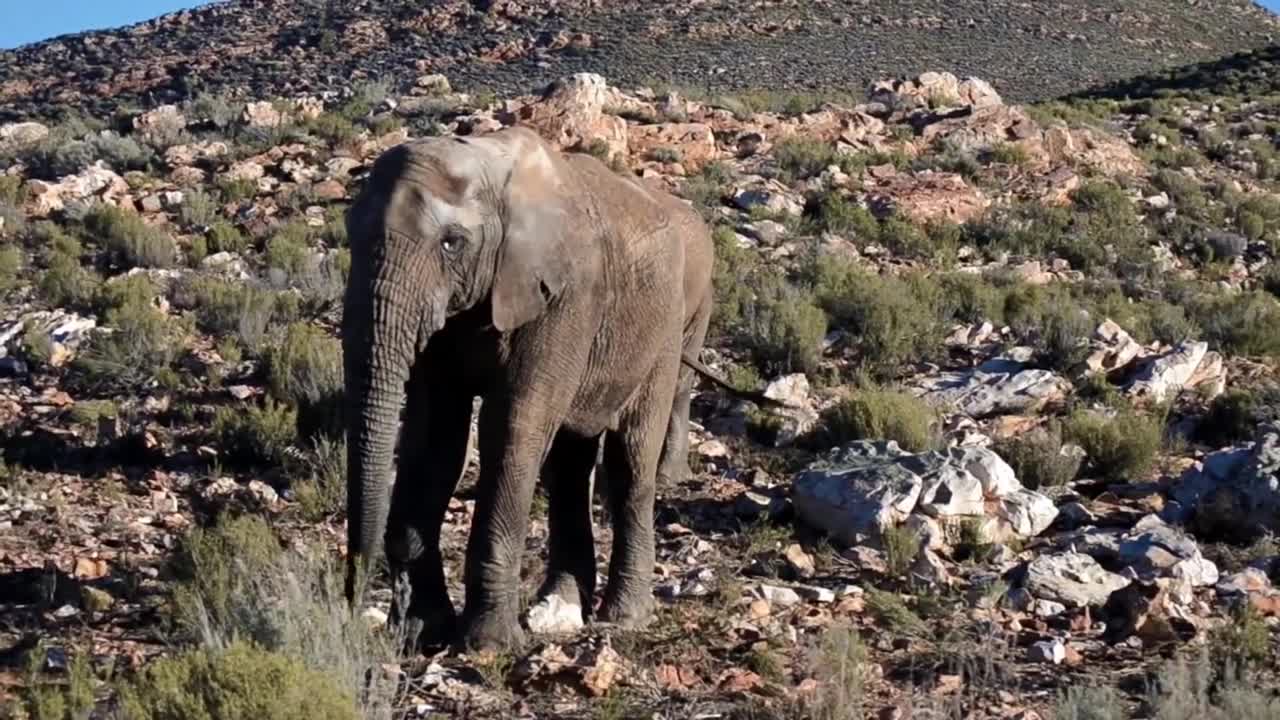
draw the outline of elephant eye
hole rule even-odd
[[[450,229],[443,234],[441,240],[441,246],[447,253],[456,253],[465,245],[466,239],[463,233],[454,229]]]

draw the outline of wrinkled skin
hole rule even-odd
[[[652,617],[653,509],[656,478],[677,482],[686,469],[689,393],[694,376],[680,356],[700,351],[710,314],[712,245],[706,226],[685,204],[618,176],[594,158],[556,153],[529,129],[516,127],[478,137],[419,140],[391,149],[376,161],[365,188],[347,213],[353,260],[344,305],[343,342],[348,424],[348,598],[352,600],[384,545],[395,586],[393,616],[415,643],[459,640],[468,648],[506,648],[524,640],[517,618],[519,568],[535,484],[540,474],[549,491],[550,557],[540,597],[554,593],[589,612],[596,582],[588,485],[598,449],[602,449],[614,535],[600,619],[626,626],[642,625]],[[475,513],[466,552],[464,607],[460,623],[447,593],[439,547],[441,523],[473,442],[478,443],[480,462]],[[477,438],[470,438],[472,400],[482,398]]]

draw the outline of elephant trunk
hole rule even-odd
[[[348,555],[346,589],[347,599],[354,602],[357,581],[362,582],[380,553],[385,531],[392,472],[392,462],[399,431],[399,420],[419,326],[412,304],[366,286],[364,295],[350,297],[344,313],[344,368],[348,402],[347,417],[348,462],[347,467],[347,545]]]

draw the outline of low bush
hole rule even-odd
[[[819,174],[830,165],[840,165],[834,144],[813,138],[796,136],[786,138],[775,144],[773,156],[781,171],[792,180],[800,180]]]
[[[936,413],[922,400],[900,391],[874,388],[859,390],[830,408],[824,413],[824,427],[828,442],[835,445],[854,440],[892,440],[905,450],[918,452],[933,448],[937,443],[935,428]]]
[[[271,321],[279,315],[279,295],[269,290],[220,278],[196,276],[180,284],[175,290],[173,300],[175,305],[193,310],[198,328],[212,335],[236,334],[245,348],[256,351],[265,340]]]
[[[1032,489],[1061,486],[1073,480],[1078,473],[1081,465],[1081,460],[1078,456],[1063,453],[1062,431],[1054,422],[1045,428],[1038,428],[1029,432],[1002,439],[993,444],[993,450],[1009,464],[1022,484]]]
[[[332,440],[322,436],[315,441],[305,461],[305,474],[296,487],[295,494],[304,518],[312,522],[318,522],[338,514],[345,509],[346,493],[346,471],[347,455],[345,439]]]
[[[1139,482],[1145,480],[1163,440],[1163,425],[1159,418],[1150,417],[1135,410],[1126,408],[1118,411],[1111,417],[1083,410],[1075,412],[1068,418],[1063,431],[1064,437],[1084,448],[1090,469],[1106,480]]]
[[[299,438],[307,441],[320,432],[332,437],[339,437],[343,431],[342,415],[343,391],[343,362],[340,342],[312,325],[305,323],[293,323],[287,327],[282,341],[268,351],[267,360],[269,389],[275,398],[296,408]]]
[[[817,369],[821,356],[821,347],[827,331],[827,320],[822,310],[815,305],[811,295],[778,278],[775,282],[755,288],[756,296],[745,309],[741,329],[742,340],[750,347],[754,360],[768,372],[811,372]]]
[[[824,194],[806,210],[811,230],[817,232],[827,231],[853,239],[868,242],[875,241],[880,235],[880,224],[871,212],[864,207],[835,192],[830,192]]]
[[[360,720],[354,697],[338,688],[328,674],[309,668],[300,660],[283,654],[270,652],[247,642],[233,642],[226,649],[198,648],[157,660],[143,670],[139,677],[121,687],[120,708],[126,720],[351,720]]]
[[[887,566],[891,575],[895,577],[902,577],[908,572],[914,563],[920,551],[921,545],[921,539],[916,530],[906,525],[893,525],[881,529],[880,541],[883,547]]]
[[[818,259],[813,272],[813,283],[818,304],[830,315],[834,325],[850,332],[857,341],[858,358],[863,368],[877,377],[893,376],[907,361],[927,361],[940,355],[946,324],[936,303],[938,299],[937,286],[922,278],[903,279],[894,276],[873,274],[834,257],[826,256]]]
[[[1196,324],[1204,331],[1202,336],[1215,349],[1231,355],[1256,356],[1271,356],[1280,355],[1280,301],[1264,291],[1256,290],[1233,296],[1205,295],[1195,300],[1192,310]]]
[[[16,287],[19,281],[24,262],[24,255],[19,247],[5,243],[0,245],[0,294],[6,293]]]
[[[169,268],[177,263],[176,247],[172,239],[162,230],[146,223],[138,213],[105,204],[99,204],[90,209],[84,220],[86,231],[110,254],[112,261],[122,265],[127,268],[140,267]]]
[[[262,405],[251,405],[244,407],[223,406],[216,409],[212,427],[212,433],[231,462],[248,465],[262,464],[269,465],[283,465],[288,458],[287,451],[297,438],[297,411],[268,397]]]
[[[119,294],[107,301],[121,303],[106,309],[103,322],[111,332],[95,334],[87,349],[73,363],[82,373],[85,381],[98,390],[112,389],[120,391],[138,388],[170,367],[184,346],[189,329],[182,323],[155,307],[136,285],[112,289]]]
[[[199,228],[210,226],[217,218],[220,212],[216,199],[201,189],[194,189],[184,193],[182,205],[179,210],[179,217],[182,223],[188,227]]]
[[[360,616],[352,613],[345,598],[341,563],[324,554],[296,544],[285,550],[269,526],[260,516],[221,516],[212,527],[193,529],[181,542],[174,563],[175,586],[173,613],[184,636],[213,651],[224,651],[242,642],[298,661],[311,671],[325,673],[326,683],[344,698],[363,720],[391,720],[398,693],[395,678],[380,671],[383,663],[396,662],[396,649],[404,641],[398,632],[373,631]],[[287,693],[286,688],[276,687],[272,692]],[[269,714],[262,717],[295,717]],[[151,684],[144,680],[136,686]]]

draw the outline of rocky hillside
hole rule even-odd
[[[218,95],[152,109],[0,125],[0,448],[0,703],[16,716],[59,719],[126,706],[139,718],[170,718],[164,707],[199,707],[230,694],[254,699],[256,717],[405,717],[1053,718],[1276,718],[1280,478],[1280,99],[1261,63],[1217,96],[1203,89],[1121,101],[1100,97],[1019,106],[982,80],[935,72],[872,83],[860,104],[796,95],[789,110],[753,111],[752,96],[697,100],[675,91],[621,90],[597,74],[568,75],[537,94],[497,98],[456,92],[444,75],[422,74],[403,91],[357,81],[331,100],[305,93],[240,100]],[[333,567],[343,550],[343,449],[334,399],[342,392],[336,322],[349,256],[340,216],[376,154],[413,136],[480,133],[517,122],[690,200],[715,227],[717,305],[707,359],[733,380],[800,406],[780,417],[705,389],[695,398],[690,479],[658,491],[658,622],[643,631],[619,632],[532,612],[530,646],[506,655],[397,657],[383,633],[389,592],[380,580],[356,627],[344,623]],[[447,516],[443,545],[455,600],[473,502],[469,477]],[[545,499],[539,494],[526,557],[525,590],[536,588],[545,552]],[[609,522],[597,506],[600,551],[608,547]]]
[[[1048,2],[908,0],[799,0],[674,2],[646,0],[448,0],[426,3],[415,0],[226,0],[115,31],[63,37],[0,54],[0,121],[62,113],[78,107],[103,118],[120,106],[148,109],[156,104],[186,100],[198,92],[231,93],[244,98],[341,91],[352,79],[386,80],[402,88],[423,72],[446,72],[461,90],[527,93],[560,76],[583,71],[603,73],[620,85],[661,82],[721,90],[859,90],[875,79],[940,68],[983,77],[1008,98],[1023,101],[1053,96],[1159,69],[1207,60],[1275,43],[1280,36],[1276,18],[1249,0],[1101,0]]]

